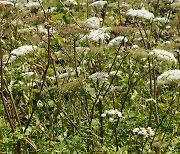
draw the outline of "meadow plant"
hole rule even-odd
[[[13,2],[0,0],[0,108],[0,153],[120,153],[179,153],[179,129],[180,75],[179,30],[179,0],[169,1],[150,1],[140,0],[134,1],[130,0],[126,2],[122,0],[117,1],[111,0],[107,1],[81,0],[48,0],[19,1]]]

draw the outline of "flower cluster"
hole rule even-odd
[[[136,135],[144,135],[142,136],[146,138],[149,137],[156,135],[155,134],[153,130],[152,131],[151,127],[144,128],[140,127],[142,128],[135,128],[133,129],[133,133]]]
[[[159,76],[158,77],[157,79],[158,83],[168,83],[175,82],[180,83],[180,70],[169,70],[165,72]]]
[[[156,59],[167,61],[176,63],[177,61],[173,54],[167,51],[158,49],[154,49],[153,51],[149,53],[149,56],[154,55],[158,58]]]
[[[26,72],[21,74],[23,75],[21,76],[30,77],[34,75],[34,72]]]
[[[13,50],[11,53],[11,55],[17,56],[21,56],[25,55],[31,51],[35,50],[39,47],[30,45],[24,45],[26,46],[22,46],[18,48]]]
[[[117,92],[122,90],[122,86],[112,86],[110,90],[111,92],[115,92],[116,91]]]
[[[140,9],[134,10],[135,9],[130,9],[127,11],[127,15],[129,16],[142,18],[149,19],[149,20],[154,18],[154,14],[144,9]]]
[[[96,29],[98,29],[100,26],[100,21],[102,21],[102,19],[97,17],[94,17],[90,18],[86,20],[84,25],[89,28]]]
[[[29,8],[36,7],[40,7],[40,3],[38,2],[28,2],[25,6]]]
[[[123,41],[126,42],[129,40],[127,38],[123,36],[118,36],[120,37],[117,37],[110,41],[108,45],[110,47],[116,46],[121,45],[119,44]]]
[[[98,80],[105,80],[109,77],[108,73],[104,72],[97,72],[89,76],[89,79],[91,79],[95,81]]]
[[[170,22],[169,21],[167,18],[157,17],[156,18],[155,17],[153,21],[158,21],[162,23]]]
[[[97,1],[90,4],[90,6],[93,6],[98,10],[104,9],[103,8],[107,3],[107,1],[105,1],[99,0],[101,1]]]
[[[96,30],[91,30],[90,33],[81,38],[81,40],[87,39],[90,40],[97,42],[100,40],[104,41],[105,39],[109,39],[110,37],[110,36],[109,32],[111,28],[107,27],[103,28],[100,28]]]
[[[66,0],[65,4],[68,6],[75,5],[77,5],[77,1],[75,0]]]
[[[117,117],[121,118],[122,117],[122,113],[116,109],[112,109],[110,110],[105,110],[105,112],[101,114],[101,117],[105,117],[108,116],[109,117],[109,121],[114,121],[114,118],[112,117]]]

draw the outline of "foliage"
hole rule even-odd
[[[178,2],[164,1],[135,1],[130,0],[125,3],[121,1],[108,0],[100,11],[90,5],[92,1],[77,0],[77,4],[59,0],[43,1],[38,0],[39,6],[24,7],[23,1],[10,6],[0,3],[0,46],[1,66],[0,71],[1,87],[0,92],[1,96],[0,105],[0,153],[113,153],[180,153],[179,121],[180,83],[180,76],[176,75],[176,81],[170,82],[165,80],[163,84],[159,84],[159,76],[169,70],[180,70],[179,13]],[[89,34],[93,31],[84,24],[87,19],[95,16],[103,19],[96,28],[111,27],[102,30],[97,40],[92,41]],[[145,15],[126,15],[129,9],[139,9],[143,7],[153,13],[154,17],[166,18],[165,22],[143,17]],[[11,52],[26,45],[38,46],[22,55],[11,54]],[[120,41],[108,46],[109,42],[120,35]],[[161,54],[154,56],[150,53],[155,50],[161,50]],[[173,62],[166,57],[168,55],[174,60]],[[148,130],[142,128],[152,129],[151,136]],[[142,132],[135,132],[135,127]]]

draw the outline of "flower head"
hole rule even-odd
[[[66,0],[65,4],[68,6],[75,5],[77,5],[77,1],[75,0]]]
[[[155,17],[153,21],[158,21],[162,23],[170,22],[169,21],[167,18],[157,17],[156,18]]]
[[[108,45],[110,47],[116,46],[121,45],[119,44],[123,41],[126,42],[129,40],[127,38],[123,36],[118,36],[120,37],[117,37],[110,41]]]
[[[98,29],[100,26],[100,21],[102,21],[102,19],[97,17],[94,17],[90,18],[86,20],[84,25],[89,28],[96,29]]]
[[[157,59],[167,61],[176,63],[177,61],[173,54],[167,51],[158,49],[154,49],[153,51],[149,53],[149,57],[150,56],[152,55],[157,57]]]
[[[97,79],[102,80],[106,80],[108,77],[109,76],[108,73],[104,72],[97,72],[89,76],[89,79],[95,80],[99,80]]]
[[[25,6],[29,8],[34,7],[40,7],[40,3],[38,2],[28,2]]]
[[[105,1],[99,0],[101,1],[97,1],[90,4],[90,6],[92,6],[96,7],[97,10],[101,10],[107,3],[107,1]]]
[[[30,77],[34,75],[34,72],[26,72],[21,74],[26,77]]]
[[[11,53],[11,55],[20,56],[21,56],[25,55],[31,51],[32,51],[38,48],[37,46],[27,45],[23,46],[22,46],[18,48],[13,50]]]
[[[134,10],[135,9],[130,9],[127,11],[127,15],[129,16],[142,18],[149,19],[149,20],[154,18],[154,14],[144,9],[140,9]]]
[[[158,77],[157,79],[158,83],[170,83],[175,82],[179,83],[180,81],[180,70],[169,70],[165,72],[159,76]]]
[[[103,114],[100,116],[104,117],[103,116],[105,117],[106,115],[111,116],[116,116],[120,118],[121,116],[122,118],[122,113],[116,109],[111,109],[109,110],[105,110]]]
[[[109,39],[110,37],[109,30],[111,29],[108,27],[104,27],[106,28],[100,28],[96,30],[91,30],[90,33],[81,38],[81,40],[87,39],[97,42],[100,40],[104,41],[105,39]]]
[[[135,128],[133,129],[133,133],[136,135],[143,135],[143,137],[147,138],[148,137],[156,135],[155,134],[153,130],[152,131],[151,127],[144,128],[142,127],[140,128]]]

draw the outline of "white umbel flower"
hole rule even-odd
[[[34,72],[26,72],[21,74],[23,75],[21,76],[30,77],[34,75]]]
[[[170,83],[175,82],[180,83],[180,70],[169,70],[160,75],[157,79],[158,83],[162,83],[160,84],[166,83]]]
[[[98,29],[100,26],[100,21],[102,21],[102,18],[95,17],[91,17],[93,18],[90,18],[86,20],[84,25],[89,28],[96,29]]]
[[[22,46],[18,48],[13,50],[11,53],[11,55],[20,56],[21,56],[25,55],[31,51],[35,50],[39,47],[30,45],[24,45],[26,46]]]
[[[105,1],[99,0],[101,1],[97,1],[90,4],[90,6],[92,6],[96,7],[97,11],[98,10],[104,9],[103,8],[107,3],[107,1]]]
[[[133,131],[133,133],[137,135],[137,133],[138,133],[140,129],[138,128],[134,128]]]
[[[111,92],[120,91],[122,90],[122,86],[112,86],[110,90]]]
[[[146,138],[149,137],[156,135],[155,134],[153,130],[152,131],[151,127],[144,128],[142,127],[140,128],[135,128],[133,129],[133,133],[136,135],[144,135],[142,136]]]
[[[34,7],[40,7],[40,3],[38,2],[28,2],[25,6],[29,8]]]
[[[109,32],[111,28],[107,27],[103,28],[100,28],[96,30],[91,30],[89,34],[86,35],[82,38],[80,39],[82,40],[86,39],[97,42],[100,40],[104,41],[105,39],[109,39],[110,37],[110,33]]]
[[[99,79],[100,80],[106,80],[108,77],[109,76],[108,73],[104,72],[97,72],[89,76],[89,79],[95,80],[94,81]]]
[[[65,4],[68,6],[73,5],[77,5],[77,1],[75,0],[66,0]]]
[[[129,40],[127,38],[123,36],[118,36],[120,37],[117,37],[110,41],[108,45],[110,47],[116,46],[121,45],[119,44],[123,41],[126,42]]]
[[[135,10],[133,9],[129,9],[126,14],[129,16],[142,18],[149,19],[149,20],[154,18],[154,14],[144,9],[139,9]]]
[[[167,51],[158,49],[154,49],[153,51],[149,53],[149,56],[153,56],[157,57],[157,59],[165,61],[173,62],[176,63],[177,61],[173,54]]]
[[[153,21],[158,21],[162,23],[170,22],[169,21],[167,18],[157,17],[156,18],[155,17]]]
[[[133,46],[132,44],[132,49],[138,49],[140,47],[138,45],[134,44]]]
[[[109,110],[105,110],[103,114],[100,116],[104,117],[103,116],[105,117],[106,115],[111,116],[116,116],[120,118],[121,116],[122,118],[122,113],[116,109],[111,109]]]
[[[106,117],[106,113],[102,113],[104,114],[101,114],[101,117]]]

